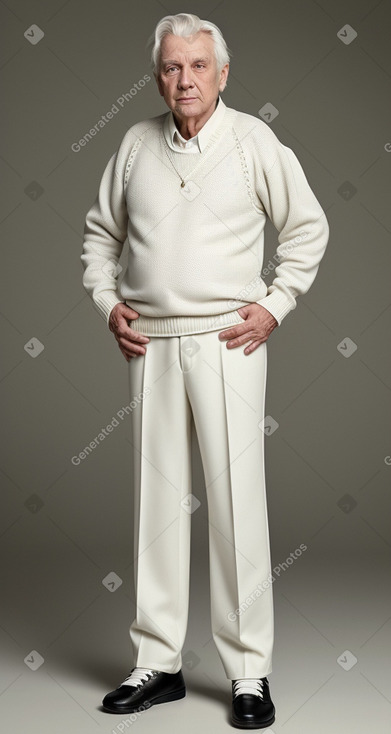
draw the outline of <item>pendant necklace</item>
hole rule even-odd
[[[194,173],[197,169],[205,160],[205,153],[208,147],[209,149],[209,143],[204,151],[204,155],[201,155],[200,159],[197,164],[195,168],[188,174],[184,177],[180,174],[173,162],[169,153],[167,144],[163,135],[163,146],[167,156],[172,166],[179,177],[181,181],[180,188],[184,188],[186,184],[186,179]]]

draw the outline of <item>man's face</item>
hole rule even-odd
[[[218,74],[214,50],[213,40],[209,33],[200,32],[194,35],[185,38],[169,34],[164,37],[161,45],[160,72],[156,78],[159,90],[169,108],[181,118],[202,116],[206,112],[215,104],[219,94],[225,86],[229,68],[227,63]]]

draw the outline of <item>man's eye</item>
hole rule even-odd
[[[166,69],[166,73],[168,73],[172,71],[174,71],[178,68],[171,66],[173,67],[169,67]],[[199,68],[205,68],[205,65],[201,63],[194,65]]]

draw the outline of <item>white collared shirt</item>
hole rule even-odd
[[[190,153],[196,153],[203,152],[209,140],[210,136],[215,130],[225,114],[226,106],[219,94],[217,105],[213,113],[200,130],[198,134],[188,140],[184,139],[177,129],[172,110],[166,117],[164,124],[163,132],[167,143],[171,149],[177,152]]]

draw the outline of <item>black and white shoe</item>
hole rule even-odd
[[[143,711],[156,704],[173,701],[183,698],[186,694],[185,682],[181,670],[174,674],[170,674],[156,670],[139,667],[135,667],[119,687],[105,696],[102,702],[104,709],[112,713],[129,713]]]
[[[238,679],[232,681],[232,707],[231,722],[235,727],[248,729],[265,728],[271,725],[275,720],[275,708],[270,696],[269,682],[267,677],[255,679]]]

